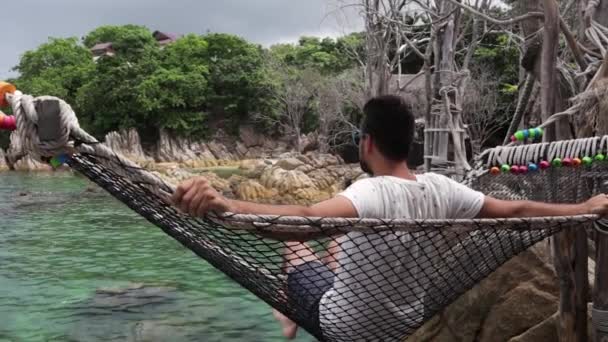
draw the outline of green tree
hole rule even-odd
[[[301,37],[297,45],[289,44],[279,44],[271,47],[270,51],[273,56],[287,65],[296,67],[300,69],[313,69],[323,73],[337,74],[342,72],[359,64],[359,60],[364,57],[364,38],[362,34],[358,33],[354,33],[335,40],[331,38]]]
[[[242,119],[247,118],[250,113],[263,113],[271,109],[270,90],[273,86],[273,80],[269,78],[268,74],[264,67],[265,55],[261,47],[250,43],[239,37],[227,34],[214,33],[203,36],[208,43],[209,69],[209,96],[207,104],[210,111],[214,116],[228,119],[228,123],[234,128]]]
[[[69,102],[73,101],[76,93],[94,70],[94,65],[91,54],[86,48],[79,44],[77,38],[50,38],[48,42],[34,50],[24,53],[19,63],[13,70],[20,72],[20,76],[15,82],[19,89],[34,95],[51,95],[63,98]]]

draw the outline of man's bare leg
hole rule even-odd
[[[287,242],[284,252],[284,257],[285,261],[284,266],[284,272],[289,273],[294,267],[307,262],[317,260],[322,260],[333,271],[337,266],[337,252],[339,251],[339,247],[336,241],[332,240],[327,248],[328,254],[322,259],[318,257],[308,244],[297,242]],[[277,310],[273,308],[273,316],[281,323],[283,334],[286,338],[291,339],[295,338],[298,326],[287,317]]]

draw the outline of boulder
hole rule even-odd
[[[16,162],[11,166],[17,171],[53,171],[52,167],[48,164],[40,162],[31,157],[32,156],[27,155]],[[63,166],[62,169],[66,169]]]
[[[5,154],[4,150],[0,148],[0,171],[8,170],[8,166],[6,162],[5,155]]]
[[[255,130],[253,126],[248,125],[244,125],[239,128],[239,137],[245,147],[249,148],[264,145],[265,139],[263,135],[258,134]]]
[[[550,259],[548,243],[544,241],[510,260],[489,276],[459,298],[419,329],[407,340],[412,341],[426,340],[439,341],[505,341],[521,335],[540,324],[556,312],[559,292],[558,281],[551,263],[546,262]]]
[[[197,144],[185,139],[172,137],[167,131],[161,129],[156,149],[155,159],[160,162],[183,162],[196,159],[215,159],[213,155],[211,154],[204,155],[205,151],[201,151],[202,144]]]
[[[555,312],[555,313],[541,322],[520,335],[508,340],[508,342],[526,342],[549,341],[559,341],[557,321],[559,312]],[[592,322],[592,303],[588,303],[587,308],[587,336],[589,341],[595,341],[594,334],[594,330]]]
[[[228,147],[220,143],[213,141],[210,142],[206,144],[209,150],[213,155],[215,159],[222,160],[234,160],[238,159],[228,150]]]
[[[140,137],[136,129],[130,129],[117,132],[110,132],[105,137],[105,143],[109,148],[135,162],[147,161],[151,159],[147,156],[146,156],[141,145]]]

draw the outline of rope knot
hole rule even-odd
[[[37,159],[50,158],[64,154],[70,154],[73,150],[73,142],[71,136],[72,130],[80,130],[76,116],[71,107],[64,101],[56,97],[49,96],[33,97],[17,91],[13,94],[7,95],[7,99],[13,110],[17,123],[16,133],[18,141],[17,145],[25,152]]]

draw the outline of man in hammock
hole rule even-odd
[[[505,201],[492,198],[439,174],[430,173],[414,175],[406,163],[413,139],[415,124],[413,115],[400,97],[383,96],[372,99],[365,105],[359,143],[360,165],[371,177],[357,181],[335,197],[312,206],[266,205],[227,199],[211,187],[206,179],[198,178],[186,181],[179,186],[173,198],[176,205],[185,212],[201,216],[211,211],[256,214],[320,217],[403,218],[412,219],[457,219],[575,215],[592,213],[604,215],[608,212],[608,198],[604,195],[597,196],[582,204],[570,205],[547,204],[527,201]],[[304,309],[306,317],[312,317],[324,337],[342,340],[370,340],[396,330],[403,334],[403,328],[420,326],[424,313],[424,285],[431,281],[416,262],[422,248],[409,234],[386,233],[368,234],[353,232],[341,236],[330,246],[328,255],[320,259],[304,242],[288,242],[285,255],[288,275],[287,295]],[[275,310],[275,317],[281,322],[284,335],[289,338],[295,337],[297,325]],[[309,236],[294,234],[275,238],[290,241],[305,241]]]

